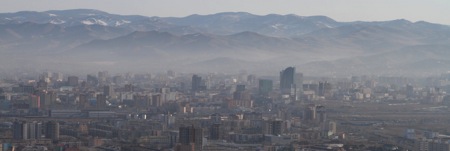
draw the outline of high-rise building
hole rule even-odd
[[[37,88],[40,89],[47,89],[48,85],[48,83],[44,80],[39,80],[37,83]]]
[[[195,128],[195,132],[194,141],[195,147],[194,147],[196,151],[202,151],[203,149],[203,144],[204,146],[203,141],[204,136],[203,133],[203,129],[201,128]]]
[[[180,127],[179,130],[179,143],[181,143],[181,145],[185,145],[194,144],[195,151],[201,151],[203,147],[203,130],[200,128],[196,128],[193,126],[187,126],[185,127]]]
[[[129,92],[133,92],[135,88],[132,84],[125,84],[124,87],[124,91]]]
[[[27,133],[28,135],[27,129],[28,127],[26,122],[22,122],[16,121],[13,124],[13,139],[19,140],[26,139],[27,137]]]
[[[213,140],[219,140],[221,136],[220,135],[220,124],[216,123],[217,124],[212,124],[210,128],[210,139]]]
[[[31,108],[36,109],[38,109],[39,110],[41,106],[40,97],[39,95],[30,95],[29,97]]]
[[[103,94],[97,94],[96,97],[96,104],[97,108],[105,108],[107,106],[106,103],[106,96]]]
[[[46,102],[46,106],[48,103],[49,107],[53,107],[53,106],[56,101],[57,97],[58,97],[56,92],[54,91],[47,91],[46,98],[45,97],[46,101],[45,99]]]
[[[79,80],[77,76],[70,76],[69,75],[68,80],[67,82],[68,86],[75,86],[73,87],[78,86],[78,82]]]
[[[222,116],[220,114],[216,113],[211,115],[210,116],[211,121],[209,121],[213,124],[220,124],[222,120]]]
[[[256,82],[256,76],[254,75],[248,75],[247,78],[247,83],[251,84],[249,85],[254,85]]]
[[[40,106],[40,108],[45,109],[49,109],[54,102],[56,101],[56,96],[57,98],[56,92],[52,91],[41,90],[36,92],[36,95],[39,96]]]
[[[105,87],[104,85],[103,94],[104,95],[108,97],[110,97],[114,95],[114,90],[112,86],[108,85],[106,85]]]
[[[19,140],[36,139],[40,139],[42,135],[42,125],[40,122],[36,122],[36,121],[28,123],[24,121],[22,122],[17,121],[13,122],[13,139]]]
[[[115,76],[112,78],[114,83],[117,85],[121,85],[125,82],[125,78],[123,76],[119,75]]]
[[[241,92],[246,90],[245,85],[241,84],[237,84],[239,85],[236,85],[236,92]]]
[[[238,85],[236,86],[236,90],[233,94],[233,99],[228,101],[226,104],[228,104],[227,108],[234,107],[241,107],[252,108],[253,106],[253,102],[251,99],[251,97],[250,92],[245,90],[245,85]]]
[[[178,133],[174,131],[170,131],[169,134],[169,147],[171,148],[175,147],[176,144],[178,139]]]
[[[415,97],[414,87],[410,84],[407,84],[406,87],[406,94],[408,98],[412,98]]]
[[[316,119],[316,105],[314,104],[310,104],[312,105],[308,105],[306,108],[304,115],[304,120],[308,121],[312,121]]]
[[[59,123],[55,121],[50,121],[46,123],[46,127],[45,136],[47,139],[57,140],[59,139],[60,131]]]
[[[321,123],[325,123],[327,120],[327,115],[326,108],[323,106],[319,105],[317,106],[316,107],[316,120]]]
[[[24,93],[32,94],[35,93],[36,88],[32,85],[21,85],[20,84],[19,89],[18,91]]]
[[[28,139],[41,139],[42,133],[42,123],[34,121],[30,123],[28,123],[28,128],[27,133]]]
[[[195,128],[192,126],[188,126],[184,127],[180,127],[179,130],[179,143],[183,144],[187,144],[194,143],[195,139]]]
[[[332,93],[332,87],[331,83],[330,83],[326,81],[322,82],[319,82],[318,88],[318,92],[316,93],[320,96],[329,97],[331,97]]]
[[[162,106],[162,103],[161,94],[154,94],[156,95],[152,95],[152,96],[151,103],[152,101],[151,105],[157,107]]]
[[[261,95],[266,96],[272,91],[273,87],[273,82],[272,80],[264,79],[259,79],[259,84],[258,88],[260,96]]]
[[[96,76],[94,75],[92,75],[88,74],[87,76],[87,80],[86,81],[88,85],[93,86],[99,85],[98,84],[98,80]]]
[[[283,121],[277,120],[273,121],[272,122],[272,134],[275,135],[281,135],[283,132]]]
[[[251,100],[251,96],[249,92],[247,91],[237,91],[233,93],[233,99],[238,100]]]
[[[336,122],[334,122],[330,121],[328,125],[328,131],[333,134],[336,134],[337,132],[336,126]]]
[[[295,89],[295,82],[294,78],[295,72],[295,68],[293,67],[289,67],[280,72],[280,88],[281,92],[286,94],[290,94],[293,88]]]
[[[283,132],[283,121],[279,120],[274,120],[272,121],[266,121],[263,127],[263,134],[276,135],[281,135]]]
[[[303,78],[303,73],[295,73],[295,79],[294,79],[296,87],[296,93],[297,97],[296,100],[300,100],[303,95],[303,82],[304,76]]]
[[[78,99],[79,100],[78,103],[78,107],[79,109],[83,109],[83,108],[87,107],[88,103],[88,94],[82,93],[83,94],[79,94]]]
[[[99,72],[98,73],[98,77],[97,75],[98,81],[101,85],[102,84],[106,83],[108,79],[108,72],[106,71],[101,71]]]
[[[52,73],[47,71],[48,72],[43,72],[43,73],[40,77],[40,79],[52,78]]]
[[[328,82],[324,81],[326,82],[319,82],[318,89],[318,95],[320,96],[324,96],[325,90],[325,84]]]
[[[193,92],[201,91],[203,88],[202,82],[202,78],[201,77],[197,75],[193,75],[192,78],[192,83],[191,81],[192,85],[192,88],[191,88]]]
[[[51,78],[52,81],[63,81],[63,74],[61,73],[53,73],[53,74]]]

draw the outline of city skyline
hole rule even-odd
[[[23,0],[3,0],[0,4],[0,148],[4,151],[84,151],[88,150],[129,151],[167,150],[178,151],[243,151],[358,150],[387,150],[450,151],[450,70],[450,21],[444,14],[450,14],[449,2],[442,0],[423,1],[417,0],[340,1],[282,0],[275,1],[263,0],[218,0],[214,1],[198,0],[68,0],[63,2],[54,0],[27,1]]]
[[[107,71],[101,71],[96,75],[86,75],[86,78],[49,72],[43,72],[33,80],[19,78],[0,81],[0,116],[4,117],[1,121],[2,148],[13,150],[31,150],[46,151],[50,148],[81,150],[100,148],[107,148],[113,150],[146,150],[233,151],[237,151],[236,145],[254,150],[262,147],[266,151],[282,148],[286,150],[317,149],[327,148],[351,150],[380,150],[388,146],[396,150],[417,149],[431,151],[449,150],[447,125],[450,100],[449,74],[434,78],[425,78],[421,80],[403,77],[354,76],[350,78],[322,77],[306,77],[294,72],[294,67],[284,67],[278,80],[271,80],[257,74],[243,72],[236,74],[211,74],[204,78],[211,82],[211,86],[198,91],[188,85],[191,81],[193,86],[203,83],[200,76],[181,74],[171,70],[165,74],[150,76],[128,74],[120,75],[111,74]],[[295,87],[298,97],[286,97],[280,85],[298,83],[298,79],[306,80],[301,89]],[[335,143],[329,145],[329,140]],[[368,138],[361,141],[361,137]]]

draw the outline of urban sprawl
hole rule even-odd
[[[112,74],[104,70],[94,74],[80,75],[68,75],[56,72],[43,72],[39,74],[21,74],[5,77],[0,80],[0,148],[4,151],[76,151],[80,150],[93,151],[142,151],[146,150],[189,151],[298,151],[391,150],[450,151],[450,118],[449,114],[450,96],[450,74],[444,73],[440,76],[417,78],[394,76],[354,76],[341,78],[304,76],[293,67],[286,67],[276,76],[264,76],[241,71],[235,74],[211,73],[204,74],[180,73],[169,71],[157,74],[118,73]]]

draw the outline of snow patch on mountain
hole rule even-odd
[[[328,24],[324,24],[325,27],[330,28],[334,28],[334,27]]]
[[[58,19],[53,19],[55,20],[51,20],[50,23],[53,24],[62,24],[66,23],[66,21]]]
[[[96,24],[90,20],[84,20],[80,22],[84,23],[83,24],[87,25],[91,25]]]
[[[119,20],[121,21],[116,21],[115,26],[121,26],[122,25],[131,23],[131,21],[125,20]]]
[[[100,25],[107,26],[108,25],[105,21],[99,20],[97,20],[97,23]]]
[[[86,25],[92,25],[96,24],[99,25],[106,26],[109,24],[107,23],[106,22],[102,20],[98,20],[94,18],[89,18],[89,19],[81,21],[81,23],[85,24]]]
[[[285,26],[282,24],[277,23],[277,24],[272,25],[271,27],[277,30],[285,29]]]
[[[335,27],[330,25],[326,23],[321,22],[317,22],[316,25],[319,26],[324,26],[326,28],[335,28]]]

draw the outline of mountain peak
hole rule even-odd
[[[219,12],[221,13],[212,14],[215,15],[232,15],[247,16],[251,16],[255,15],[247,12]]]
[[[244,31],[239,33],[238,33],[230,35],[230,36],[235,37],[243,37],[248,38],[263,37],[267,37],[267,36],[259,34],[259,33],[248,31]]]
[[[412,22],[408,20],[404,19],[395,19],[397,20],[387,21],[389,22],[401,24],[412,24]]]
[[[326,16],[316,15],[318,16],[310,16],[305,18],[310,19],[325,21],[329,21],[336,22],[335,20]]]
[[[67,10],[53,10],[45,11],[44,13],[56,14],[67,15],[88,15],[86,16],[92,15],[100,15],[98,14],[105,15],[110,13],[108,13],[103,11],[92,9],[71,9]]]

